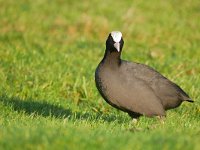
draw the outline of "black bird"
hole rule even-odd
[[[159,116],[159,117],[166,116],[165,110],[166,110],[178,107],[183,101],[193,102],[193,100],[177,85],[168,79],[152,68],[146,65],[138,63],[126,61],[121,59],[120,58],[124,42],[122,37],[122,33],[118,31],[114,31],[109,34],[106,43],[106,48],[104,56],[102,60],[96,69],[95,75],[95,79],[96,85],[100,93],[107,103],[116,108],[128,113],[131,117],[136,119],[143,115],[148,117]]]

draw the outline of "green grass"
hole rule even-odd
[[[184,1],[180,0],[158,1],[134,1],[130,0],[117,2],[113,0],[102,1],[96,0],[91,1],[37,0],[33,1],[29,0],[14,1],[10,0],[0,0],[0,118],[0,149],[78,149],[156,149],[200,149],[200,91],[199,87],[200,83],[200,15],[200,0]],[[112,108],[101,98],[96,89],[94,82],[94,70],[103,56],[107,34],[113,30],[122,30],[125,42],[123,53],[124,59],[148,64],[178,84],[195,100],[194,104],[184,103],[177,109],[168,111],[164,125],[155,119],[142,117],[137,125],[140,130],[135,130],[128,115]]]

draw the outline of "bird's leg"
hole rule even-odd
[[[138,121],[138,119],[136,118],[132,118],[132,123],[135,125],[137,125]]]
[[[156,117],[160,122],[162,124],[166,123],[165,122],[165,116],[156,116]]]
[[[129,115],[132,119],[132,123],[135,125],[137,125],[138,121],[140,115],[136,113],[132,112],[127,113],[129,114]]]
[[[164,125],[165,122],[165,116],[156,116],[156,118],[158,122],[156,124],[151,125],[148,127],[149,129],[155,129],[158,128],[158,126],[160,126],[160,125]],[[159,123],[158,123],[159,122]]]
[[[131,112],[127,114],[129,114],[129,115],[132,119],[130,126],[131,124],[131,128],[129,129],[131,132],[142,131],[142,130],[143,129],[138,127],[138,124],[139,116],[141,116],[135,113]]]
[[[137,117],[138,118],[133,118],[132,116],[131,127],[129,130],[132,132],[136,132],[144,130],[143,129],[139,127],[138,126],[138,122],[139,118]]]

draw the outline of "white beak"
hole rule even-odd
[[[119,53],[120,51],[120,44],[121,43],[118,42],[114,43],[114,45],[115,49],[116,48]]]

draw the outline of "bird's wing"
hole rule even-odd
[[[161,101],[154,93],[154,92],[151,87],[150,87],[143,81],[137,78],[133,78],[129,79],[129,77],[123,75],[123,77],[116,80],[114,79],[110,79],[110,83],[112,83],[112,85],[108,83],[108,87],[106,93],[107,93],[107,97],[111,102],[111,104],[115,104],[117,106],[121,109],[130,111],[145,115],[146,116],[153,116],[155,115],[164,116],[165,114]],[[109,88],[109,85],[113,86]]]
[[[126,67],[127,70],[132,73],[132,76],[134,76],[146,82],[153,90],[157,96],[161,99],[163,104],[165,105],[166,101],[171,101],[172,105],[178,105],[179,102],[183,100],[191,100],[187,94],[177,85],[168,79],[152,68],[146,65],[141,64],[137,63],[125,62],[123,63],[127,64]]]

